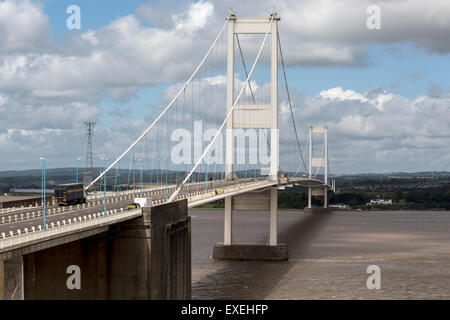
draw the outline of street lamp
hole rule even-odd
[[[117,176],[117,184],[116,195],[120,194],[119,193],[120,176],[120,173],[118,173]]]
[[[79,183],[79,163],[81,159],[82,158],[78,158],[77,161],[76,176],[76,183]]]
[[[167,203],[168,197],[168,189],[167,191],[168,185],[168,159],[164,159],[162,160],[166,162],[166,171],[165,192],[165,200]]]
[[[139,180],[141,185],[141,189],[140,196],[142,199],[143,191],[143,183],[142,170],[144,166],[142,159],[135,159],[142,164],[141,165],[141,166],[139,174]]]
[[[133,160],[132,158],[133,162],[133,195],[135,192],[135,163],[136,159],[134,157],[134,153],[133,155]]]
[[[143,195],[143,160],[141,159],[137,159],[137,161],[141,162],[140,175],[140,196],[142,199]]]
[[[206,162],[204,162],[203,165],[204,165],[205,173],[205,195],[207,192],[207,184],[208,170]]]
[[[48,228],[47,227],[46,218],[46,181],[45,176],[46,164],[46,160],[43,156],[39,159],[42,160],[42,187],[41,191],[42,195],[43,208],[44,214],[43,212],[44,218],[44,229]]]
[[[103,161],[104,159],[104,174],[103,178],[104,182],[104,216],[106,216],[106,199],[107,201],[106,196],[106,176],[107,160],[109,159],[105,158],[102,158]]]
[[[159,183],[160,163],[160,159],[158,158],[157,160],[158,164],[157,169],[156,173],[157,171],[157,177],[156,182],[157,186]]]

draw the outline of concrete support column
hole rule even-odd
[[[224,245],[232,245],[232,197],[231,196],[225,198],[225,203],[224,222]]]
[[[324,187],[324,206],[322,207],[327,208],[328,206],[328,193],[327,195],[328,191],[328,187]]]
[[[143,208],[144,219],[149,219],[150,224],[151,236],[150,241],[151,245],[150,280],[150,299],[167,299],[172,300],[187,299],[191,299],[191,226],[190,219],[187,208],[187,199],[175,202],[167,203],[159,206]]]
[[[278,245],[277,238],[277,211],[278,199],[277,188],[271,188],[270,199],[270,220],[269,241],[269,245],[272,246],[276,246]]]

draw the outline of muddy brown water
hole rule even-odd
[[[300,211],[279,211],[279,241],[288,244],[290,259],[284,262],[228,261],[211,259],[214,243],[223,241],[223,210],[190,210],[192,221],[192,299],[402,299],[450,299],[450,211],[409,211],[335,212],[331,214],[307,215]],[[238,243],[267,243],[268,229],[268,212],[235,212],[233,223],[233,242]],[[378,265],[381,271],[381,289],[368,290],[366,283],[368,276],[367,269],[368,265]]]

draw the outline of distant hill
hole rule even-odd
[[[37,176],[41,176],[42,172],[42,169],[30,169],[32,170],[12,171],[0,171],[0,177],[21,177],[28,176],[32,177]],[[46,169],[46,174],[51,175],[75,175],[76,169],[77,168],[55,168],[53,169]],[[94,168],[94,172],[98,172],[103,169],[99,168]],[[84,172],[84,168],[80,168],[78,173],[82,173]]]
[[[332,174],[329,176],[336,178],[371,178],[369,179],[378,178],[435,178],[445,178],[450,177],[450,172],[446,171],[426,171],[422,172],[402,172],[380,173],[370,173],[348,174]]]
[[[436,177],[450,177],[450,172],[446,171],[426,171],[422,172],[402,172],[380,173],[371,173],[345,174],[331,174],[330,177],[344,177],[348,178],[355,177],[361,178],[362,177],[374,178],[378,177],[385,178],[394,178],[399,177],[403,178],[412,177],[418,178],[423,177],[429,178]],[[42,173],[42,169],[31,169],[29,170],[18,170],[0,171],[0,177],[20,177],[29,176],[31,177],[38,176],[40,177]],[[45,170],[48,175],[75,175],[76,168],[70,167],[65,168],[49,168]],[[99,173],[104,169],[101,167],[94,168],[94,173]],[[128,173],[129,169],[120,169],[119,174]],[[79,172],[80,176],[84,171],[84,168],[79,168]],[[149,172],[151,170],[144,170],[145,172]],[[136,172],[140,170],[137,168]]]
[[[396,172],[391,173],[337,174],[329,176],[333,179],[336,179],[336,185],[340,188],[357,188],[370,189],[392,185],[411,188],[412,187],[431,187],[441,185],[449,182],[441,180],[449,180],[450,176],[450,172],[418,172],[412,173]],[[41,186],[41,169],[31,169],[33,170],[13,171],[14,170],[0,172],[0,193],[9,193],[11,189],[39,189]],[[71,167],[67,168],[52,168],[46,170],[47,187],[52,187],[57,184],[66,183],[72,183],[76,181],[76,168]],[[140,183],[140,170],[136,169],[134,172],[127,169],[122,169],[117,172],[118,176],[117,180],[119,184],[123,186],[132,184],[134,179],[135,185]],[[143,179],[144,183],[155,179],[155,175],[161,177],[167,173],[163,170],[148,170],[143,170]],[[108,173],[107,182],[107,188],[116,187],[116,170],[114,169]],[[169,171],[168,176],[168,180],[172,183],[184,176],[184,171]],[[204,173],[194,173],[194,180],[203,179]],[[83,181],[84,168],[79,168],[79,181]],[[99,175],[103,168],[94,168],[94,177]],[[252,172],[249,176],[253,176]],[[318,178],[322,178],[319,174]]]

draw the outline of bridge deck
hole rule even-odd
[[[127,206],[133,201],[134,197],[139,197],[141,192],[129,193],[122,192],[118,194],[110,195],[107,199],[107,214],[103,214],[103,200],[91,199],[87,205],[70,206],[69,208],[50,207],[47,213],[47,229],[43,229],[43,213],[32,208],[24,208],[16,211],[0,214],[0,254],[10,251],[22,246],[26,246],[36,242],[45,241],[57,237],[120,222],[140,216],[140,210],[127,210]],[[298,178],[282,178],[277,181],[271,181],[264,178],[247,178],[249,179],[224,180],[192,183],[186,186],[185,193],[180,195],[178,199],[187,197],[189,208],[216,201],[228,197],[277,186],[281,188],[297,185],[323,187],[332,188],[318,179]],[[152,205],[164,203],[171,193],[175,191],[176,185],[171,185],[166,188],[143,189],[143,196],[152,198]]]

